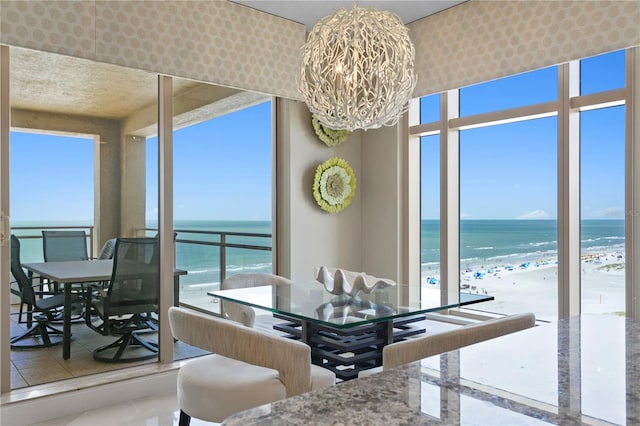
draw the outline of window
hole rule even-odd
[[[427,286],[438,285],[440,281],[440,162],[440,140],[439,135],[421,136],[421,240],[421,286]]]
[[[552,319],[557,317],[557,222],[556,169],[557,165],[556,128],[555,117],[484,127],[460,132],[460,248],[461,290],[470,292],[494,295],[495,301],[482,303],[479,309],[505,314],[532,311],[540,318]]]
[[[513,76],[460,89],[460,117],[502,110],[557,100],[557,67],[550,67]]]
[[[582,312],[592,313],[621,314],[625,313],[625,250],[624,191],[625,185],[624,166],[624,106],[582,111],[580,120],[581,146],[581,296]]]
[[[449,198],[459,197],[459,231],[460,290],[494,295],[495,300],[466,308],[504,314],[533,310],[539,319],[552,320],[558,317],[558,306],[581,305],[581,313],[623,314],[628,296],[625,292],[625,239],[625,98],[625,54],[623,50],[581,60],[578,67],[569,67],[564,81],[559,81],[558,67],[551,67],[459,89],[460,111],[449,111],[449,116],[461,116],[441,125],[436,132],[432,126],[415,126],[414,133],[421,134],[421,198],[422,240],[421,265],[423,280],[430,275],[424,266],[434,264],[429,251],[440,234],[429,235],[428,219],[440,217],[432,210],[439,207],[437,191],[440,186],[438,164],[432,156],[443,155],[434,149],[439,132],[458,133],[459,149],[457,158],[446,160],[459,163],[459,187],[448,186]],[[558,271],[576,271],[580,265],[581,301],[562,299],[568,284],[559,282]],[[579,214],[569,218],[570,226],[579,226],[580,234],[559,233],[557,215],[566,216],[566,200],[570,203],[580,200]],[[438,120],[433,113],[434,95],[421,99],[421,125],[426,120]],[[556,104],[558,94],[575,81],[580,81],[580,95]],[[558,249],[580,243],[580,253],[559,264]],[[570,150],[566,156],[558,157],[559,147],[579,140],[580,150]],[[560,183],[560,172],[567,171],[579,185]],[[557,139],[560,124],[570,132],[567,141]],[[569,101],[577,107],[566,114],[557,108]],[[558,205],[558,187],[570,197]],[[449,253],[439,253],[439,263],[447,262]],[[482,114],[491,112],[492,122],[486,122]],[[569,120],[580,123],[580,127],[569,125]],[[595,97],[581,97],[595,93],[602,94]],[[455,91],[440,95],[455,96]]]

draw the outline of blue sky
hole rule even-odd
[[[460,137],[460,214],[462,219],[557,219],[557,120],[555,116],[539,119],[461,131]],[[581,214],[583,219],[624,219],[624,105],[585,112],[581,116]],[[556,100],[557,94],[557,66],[461,89],[460,115],[464,116]],[[584,60],[582,64],[581,94],[587,94],[624,87],[624,53],[621,51]],[[422,219],[437,219],[439,215],[439,136],[424,137],[422,144]],[[438,120],[438,95],[422,101],[422,123]]]
[[[174,135],[174,215],[177,220],[269,220],[271,215],[271,106],[269,102],[177,131]],[[551,117],[525,122],[468,130],[461,133],[461,218],[466,219],[555,219],[557,211],[557,176],[556,119]],[[90,139],[11,132],[11,221],[91,222],[93,217],[93,143]],[[582,215],[583,219],[624,218],[624,106],[582,113]],[[545,69],[461,89],[461,116],[553,100],[557,91],[556,66]],[[585,94],[624,87],[624,52],[614,53],[583,60],[581,92]],[[423,143],[422,218],[437,219],[439,210],[439,181],[438,136],[433,136]],[[147,219],[155,219],[157,212],[157,139],[148,140],[147,179]],[[423,100],[423,122],[438,120],[438,102],[437,95]]]

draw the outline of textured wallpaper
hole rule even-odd
[[[149,71],[299,99],[295,81],[299,61],[300,47],[305,41],[305,28],[301,25],[233,3],[218,0],[190,1],[174,1],[124,0],[120,1],[80,0],[75,1],[1,0],[0,5],[0,43],[70,55]],[[640,44],[640,1],[532,1],[489,1],[473,0],[408,25],[416,48],[418,81],[414,97],[464,86],[617,49]]]
[[[416,67],[419,79],[413,96],[417,97],[498,78],[640,44],[640,1],[630,1],[477,1],[473,0],[408,25],[416,50]]]
[[[75,56],[175,76],[211,82],[232,87],[249,89],[290,98],[298,96],[295,84],[295,75],[299,67],[299,48],[305,41],[305,28],[301,25],[227,1],[145,1],[141,0],[117,1],[13,1],[3,0],[0,4],[0,43]]]

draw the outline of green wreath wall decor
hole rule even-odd
[[[336,213],[348,207],[355,195],[356,187],[356,178],[352,169],[346,160],[336,157],[332,157],[318,166],[315,172],[313,188],[313,195],[320,208],[330,213]]]
[[[331,147],[340,145],[346,141],[350,135],[352,131],[344,130],[336,130],[328,128],[318,121],[316,117],[312,115],[312,125],[316,134],[322,142]]]

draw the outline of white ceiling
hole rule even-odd
[[[325,1],[309,0],[233,0],[233,2],[294,21],[305,25],[308,32],[320,18],[331,14],[339,8],[352,8],[356,1],[339,1],[329,0]],[[441,0],[397,0],[381,1],[357,1],[361,7],[374,7],[380,10],[387,10],[398,14],[402,20],[406,24],[449,8],[464,2],[465,1]]]

